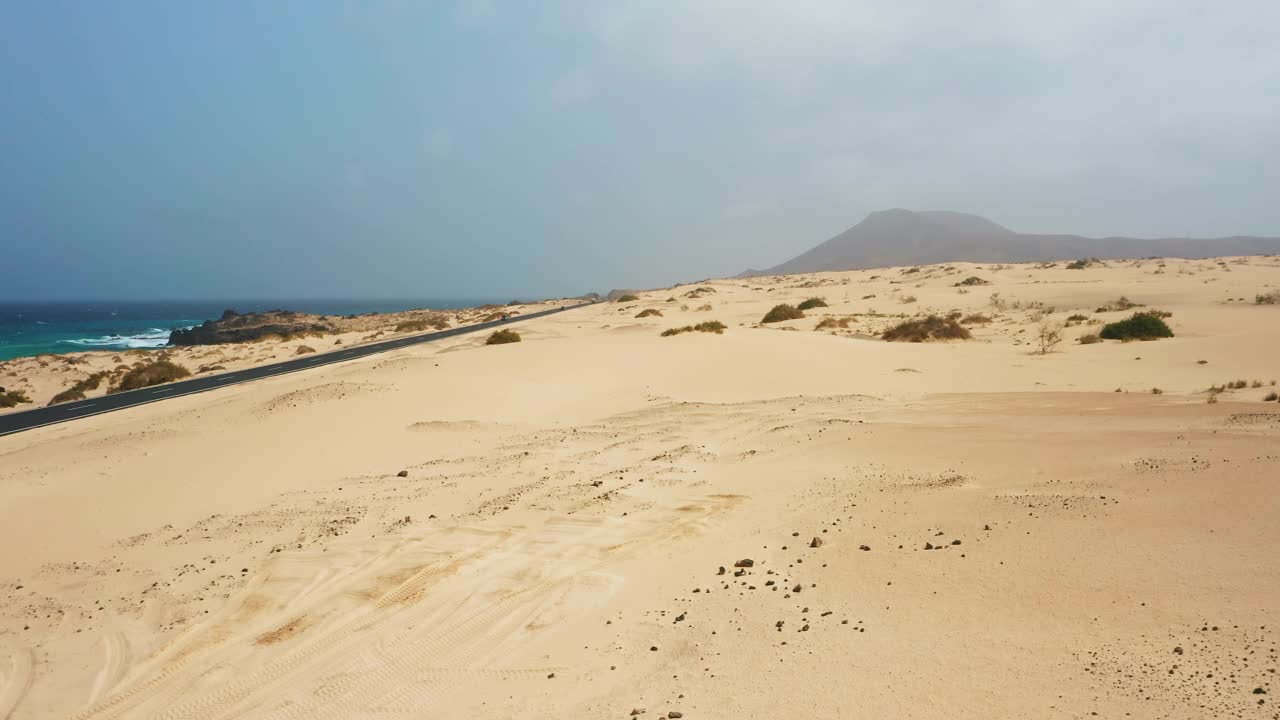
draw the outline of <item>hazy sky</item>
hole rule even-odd
[[[779,263],[885,207],[977,212],[1020,231],[1147,235],[1280,234],[1280,3],[1275,0],[897,0],[559,0],[182,2],[5,0],[0,12],[0,298],[301,297],[472,297],[569,294],[620,286],[651,286]]]

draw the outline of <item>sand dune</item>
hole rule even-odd
[[[0,438],[0,718],[337,718],[616,717],[904,717],[1276,717],[1280,518],[1280,404],[1264,400],[1280,377],[1280,308],[1252,302],[1280,284],[1280,258],[1111,262],[1090,268],[958,265],[702,282],[520,324],[523,343],[489,347],[461,338]],[[1135,311],[1098,311],[1121,296],[1167,313],[1176,337],[1152,342],[1076,344],[1076,338]],[[968,341],[888,344],[876,335],[905,316],[985,313]],[[796,320],[760,326],[770,306],[819,296],[829,303]],[[1053,353],[1037,355],[1036,328],[1078,315]],[[663,330],[715,319],[727,329],[660,337]],[[850,319],[845,328],[813,329],[825,317]],[[955,285],[973,275],[991,285]]]

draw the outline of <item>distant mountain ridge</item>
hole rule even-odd
[[[743,275],[771,275],[968,261],[975,262],[1026,262],[1088,258],[1111,259],[1159,256],[1189,258],[1280,253],[1280,237],[1235,236],[1209,239],[1181,238],[1144,239],[1125,237],[1090,238],[1064,234],[1028,234],[1018,233],[980,216],[950,211],[916,211],[892,209],[872,213],[857,225],[796,257],[769,269],[746,271]]]

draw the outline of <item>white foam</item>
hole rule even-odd
[[[58,341],[88,348],[120,348],[124,349],[147,348],[157,348],[167,346],[170,332],[159,328],[152,328],[145,331],[131,335],[111,335],[94,338],[85,338],[64,340]]]

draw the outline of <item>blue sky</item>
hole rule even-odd
[[[783,3],[740,0],[370,2],[8,2],[0,4],[0,260],[6,268],[0,298],[475,297],[572,294],[621,286],[655,286],[778,263],[885,207],[968,210],[1022,231],[1146,235],[1280,234],[1280,42],[1280,4],[1253,0],[1036,3],[1014,0],[882,2],[805,0]]]

